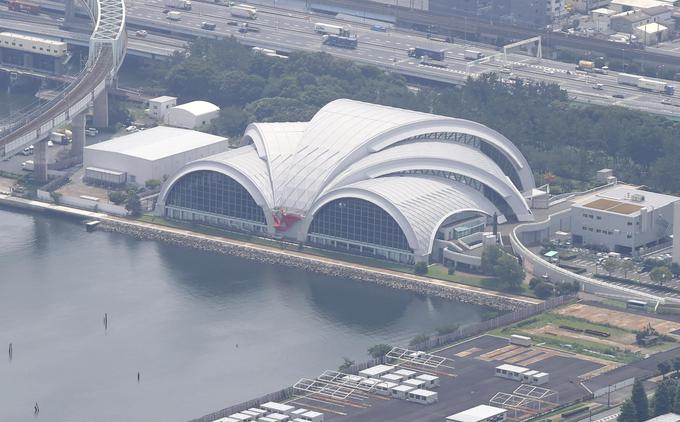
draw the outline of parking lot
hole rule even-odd
[[[489,400],[500,392],[511,394],[521,385],[518,381],[496,377],[494,373],[496,367],[504,363],[523,366],[531,369],[549,373],[550,381],[536,390],[550,389],[555,400],[561,403],[573,401],[588,394],[579,384],[581,378],[603,367],[600,363],[550,349],[536,346],[528,347],[510,345],[507,339],[489,335],[484,335],[444,349],[435,353],[433,360],[439,364],[429,366],[402,361],[398,367],[412,370],[420,374],[426,373],[439,377],[440,386],[432,390],[438,392],[438,402],[428,405],[421,404],[379,395],[371,391],[354,391],[347,396],[341,395],[331,397],[320,394],[307,394],[293,400],[288,404],[321,412],[326,415],[326,420],[374,422],[390,421],[399,422],[414,421],[441,422],[448,416],[480,404],[489,404]],[[550,406],[545,400],[541,405]]]
[[[632,261],[633,263],[633,269],[626,274],[620,269],[611,274],[614,276],[624,278],[646,284],[649,286],[634,286],[614,281],[606,281],[611,284],[636,289],[648,293],[680,299],[680,281],[676,277],[664,283],[664,286],[678,290],[679,292],[669,292],[656,289],[657,284],[650,279],[649,272],[645,270],[641,261]],[[586,269],[584,276],[592,276],[596,274],[608,275],[601,263],[607,258],[607,253],[595,252],[586,249],[573,247],[567,248],[556,247],[553,249],[559,252],[575,253],[577,256],[572,259],[566,259],[554,260],[551,262]],[[670,247],[650,254],[645,257],[660,260],[665,260],[669,259]],[[532,248],[538,255],[542,256],[540,247]],[[624,260],[630,260],[630,258],[615,258],[620,262]]]

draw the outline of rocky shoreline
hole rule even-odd
[[[514,311],[526,307],[528,303],[501,295],[489,295],[462,288],[458,288],[454,285],[444,286],[422,282],[405,277],[372,271],[318,260],[312,256],[308,258],[282,252],[270,251],[266,249],[235,244],[230,242],[201,238],[196,236],[170,232],[165,230],[152,228],[111,220],[104,220],[96,229],[128,235],[141,240],[154,240],[176,245],[212,252],[230,255],[258,262],[287,266],[332,276],[343,277],[373,283],[390,288],[410,290],[417,293],[431,295],[460,302],[486,306],[505,311]]]

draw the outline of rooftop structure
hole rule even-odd
[[[655,417],[647,420],[646,422],[680,422],[680,415],[679,415],[675,413],[668,413]]]
[[[224,151],[228,148],[228,142],[226,138],[191,130],[159,126],[154,128],[119,137],[86,147],[84,153],[84,165],[88,178],[92,181],[107,184],[121,184],[126,182],[143,184],[146,180],[155,179],[161,180],[166,176],[170,175],[189,162]],[[118,173],[125,173],[125,177],[117,177],[118,183],[110,183],[112,171]]]
[[[655,0],[612,0],[609,6],[610,8],[622,11],[630,10],[635,9],[645,9],[660,6],[668,7],[668,3],[663,1]]]
[[[198,128],[209,124],[212,119],[216,118],[219,114],[220,108],[212,103],[205,101],[194,101],[176,106],[169,109],[166,116],[166,123],[172,126],[180,127],[190,129]]]
[[[617,184],[576,201],[572,206],[571,229],[574,243],[596,246],[612,251],[627,254],[637,254],[641,249],[653,247],[662,242],[667,241],[672,233],[673,213],[674,205],[680,198],[668,195],[645,191],[637,187],[623,184]]]
[[[480,405],[450,416],[446,418],[447,421],[466,422],[500,421],[505,420],[505,416],[507,412],[506,409],[485,405]]]
[[[195,218],[202,212],[206,212],[205,218],[219,218],[214,224],[291,239],[402,262],[421,260],[432,253],[439,228],[466,222],[473,216],[498,217],[500,221],[533,221],[533,215],[522,193],[534,188],[534,178],[526,160],[507,138],[483,125],[470,121],[348,100],[335,100],[324,107],[308,122],[282,123],[256,123],[249,125],[243,137],[244,146],[188,165],[172,177],[161,197],[158,212],[170,218],[184,219]],[[225,198],[220,208],[198,210],[184,191],[190,186],[196,186],[191,180],[205,177],[238,193],[238,198]],[[228,205],[231,200],[246,201],[247,207]]]

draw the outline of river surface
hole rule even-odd
[[[292,384],[302,377],[312,377],[327,369],[336,369],[344,355],[358,361],[367,360],[366,348],[377,343],[403,344],[416,335],[452,323],[465,323],[481,320],[482,308],[340,278],[335,278],[149,241],[138,241],[123,235],[99,232],[87,234],[79,223],[60,218],[0,211],[0,421],[16,422],[25,421],[185,421]],[[37,420],[32,413],[36,401],[40,410]],[[103,327],[106,312],[109,328]],[[13,353],[9,358],[10,341]]]

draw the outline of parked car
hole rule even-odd
[[[142,37],[142,38],[147,36],[148,34],[149,33],[145,30],[139,30],[135,33],[137,37]]]

